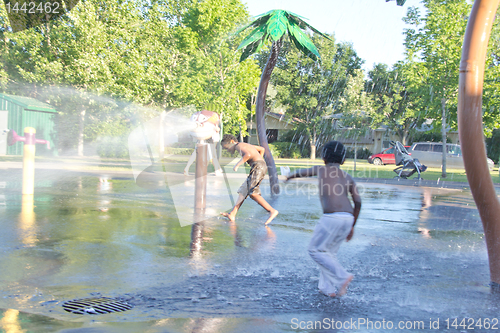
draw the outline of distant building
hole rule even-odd
[[[274,142],[280,139],[283,134],[287,131],[293,129],[293,126],[289,119],[285,119],[284,114],[275,113],[271,112],[265,112],[264,118],[268,143]],[[253,115],[253,119],[247,123],[247,128],[249,135],[245,141],[252,144],[258,144],[258,137],[256,128],[255,115]]]
[[[370,129],[364,134],[357,138],[350,133],[349,132],[353,129],[340,126],[340,120],[343,114],[335,114],[324,118],[333,118],[337,120],[333,126],[337,127],[337,132],[333,138],[343,143],[348,148],[355,149],[367,149],[374,153],[380,152],[384,149],[390,147],[390,141],[400,141],[400,136],[390,130],[385,126],[382,126],[376,129]],[[433,129],[432,122],[434,120],[428,119],[420,127],[416,129],[419,132],[425,132]],[[450,131],[451,128],[448,128],[447,138],[454,144],[458,143],[459,139],[457,131]]]
[[[50,152],[45,145],[37,145],[36,152],[37,155],[57,154],[57,137],[55,121],[57,110],[50,105],[39,101],[33,98],[11,95],[0,93],[0,155],[23,155],[23,143],[17,143],[11,146],[7,146],[7,136],[8,130],[14,130],[18,135],[23,136],[25,127],[32,127],[36,129],[36,138],[49,141],[52,148]]]
[[[343,143],[348,148],[355,149],[367,149],[373,153],[377,153],[390,146],[390,141],[399,141],[401,137],[384,126],[373,130],[371,129],[357,138],[351,133],[353,129],[341,126],[342,114],[335,114],[323,117],[326,119],[333,119],[332,125],[336,133],[326,140],[337,140]],[[297,118],[290,119],[283,113],[269,112],[265,112],[265,118],[266,132],[269,143],[277,141],[288,131],[294,128],[294,123],[303,121]],[[253,114],[253,119],[247,123],[247,128],[249,136],[245,137],[245,141],[252,144],[258,144],[258,138],[254,116]],[[432,120],[427,120],[416,130],[420,132],[425,132],[433,129]],[[452,128],[448,128],[447,136],[451,143],[457,144],[459,140],[457,131],[448,131]]]

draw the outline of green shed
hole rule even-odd
[[[0,155],[23,155],[23,143],[17,143],[11,146],[7,146],[6,140],[7,134],[7,129],[16,131],[17,135],[24,136],[24,127],[32,127],[36,129],[36,138],[49,141],[51,146],[51,150],[47,149],[46,145],[37,145],[36,151],[36,155],[57,155],[57,149],[56,145],[57,139],[55,120],[58,111],[50,105],[39,101],[33,98],[11,95],[0,93],[0,128],[1,132],[0,141]]]

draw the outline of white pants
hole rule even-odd
[[[320,267],[319,290],[326,294],[336,293],[337,291],[351,275],[341,266],[336,257],[338,251],[341,244],[345,241],[353,226],[354,218],[352,214],[345,212],[336,212],[338,213],[325,214],[321,217],[314,230],[314,232],[308,248],[308,252],[312,258]]]

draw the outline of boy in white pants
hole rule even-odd
[[[354,229],[361,207],[361,200],[355,183],[350,175],[340,169],[340,165],[344,163],[346,150],[341,142],[331,141],[324,146],[322,153],[325,166],[314,166],[308,169],[300,169],[287,176],[287,180],[300,177],[318,176],[319,184],[320,199],[324,213],[315,228],[308,249],[310,255],[320,267],[319,289],[323,293],[332,297],[344,295],[353,277],[341,266],[336,257],[337,251],[344,240],[348,241],[352,238]],[[348,196],[350,192],[354,203],[354,208],[350,202]]]

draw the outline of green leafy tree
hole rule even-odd
[[[366,135],[369,130],[375,128],[376,126],[373,120],[375,114],[375,110],[373,100],[367,93],[365,90],[364,73],[362,69],[356,69],[353,74],[348,76],[346,87],[343,94],[339,100],[339,110],[342,113],[341,124],[348,129],[345,133],[346,136],[354,139],[354,171],[356,171],[357,143],[360,137]]]
[[[251,23],[238,30],[237,34],[251,27],[253,28],[252,32],[242,41],[238,48],[244,50],[239,61],[243,61],[253,54],[259,52],[268,41],[272,41],[271,50],[268,60],[263,70],[258,90],[256,104],[256,119],[257,131],[260,145],[265,148],[265,159],[269,169],[271,192],[278,195],[279,191],[277,172],[273,157],[268,145],[264,120],[264,111],[267,88],[281,48],[283,43],[284,34],[288,34],[290,40],[298,49],[313,60],[317,61],[320,57],[319,53],[315,45],[303,31],[309,29],[324,37],[328,38],[328,36],[320,32],[307,23],[299,16],[290,12],[282,10],[272,10],[255,18]]]
[[[353,74],[348,76],[346,87],[343,94],[339,100],[339,109],[342,113],[342,122],[344,126],[348,126],[357,129],[368,129],[374,127],[373,117],[376,116],[373,101],[365,90],[364,73],[362,69],[356,69]]]
[[[298,119],[296,128],[298,132],[306,135],[310,148],[310,159],[316,159],[316,147],[333,134],[332,118],[330,117],[337,106],[340,97],[343,93],[347,82],[348,75],[353,75],[356,69],[360,69],[363,61],[358,57],[351,45],[346,43],[336,44],[332,35],[329,40],[315,34],[311,40],[322,49],[322,59],[321,63],[314,61],[295,48],[290,43],[284,42],[282,55],[279,59],[271,82],[278,92],[275,99],[287,108],[286,115]]]
[[[235,51],[234,40],[230,33],[239,25],[248,19],[248,14],[241,2],[236,0],[207,0],[203,1],[182,1],[170,2],[166,5],[158,1],[148,7],[142,43],[147,51],[147,62],[144,79],[147,85],[141,88],[149,91],[147,105],[164,107],[178,107],[193,104],[197,109],[206,108],[208,104],[212,110],[223,114],[224,132],[237,133],[242,123],[244,131],[246,125],[245,118],[250,111],[245,107],[248,96],[257,88],[259,69],[255,62],[250,60],[240,63]]]
[[[140,1],[103,3],[96,0],[80,2],[69,14],[39,27],[14,34],[10,32],[4,12],[0,13],[3,44],[0,50],[3,61],[3,72],[0,68],[0,85],[9,93],[29,95],[55,105],[60,110],[59,123],[65,148],[75,148],[82,154],[84,142],[95,138],[98,130],[104,133],[116,132],[101,126],[106,121],[122,130],[133,115],[108,100],[105,96],[109,96],[118,101],[132,102],[155,109],[163,109],[192,104],[199,108],[211,103],[219,106],[216,111],[224,111],[225,131],[236,132],[249,111],[245,104],[248,97],[256,88],[260,73],[257,64],[250,60],[240,64],[230,33],[242,22],[248,20],[248,13],[238,0],[174,1]],[[146,117],[145,108],[134,109]]]
[[[114,69],[124,63],[128,64],[129,74],[141,77],[140,63],[131,43],[134,39],[133,33],[124,28],[136,25],[142,21],[140,11],[131,3],[111,3],[104,5],[96,1],[86,1],[78,4],[71,12],[57,20],[50,21],[40,26],[14,34],[3,30],[4,40],[8,40],[3,50],[4,66],[7,70],[11,85],[4,87],[7,92],[32,96],[53,105],[60,109],[59,120],[59,132],[62,139],[70,139],[77,147],[78,154],[82,155],[85,136],[85,126],[103,121],[101,114],[106,110],[110,110],[109,106],[99,107],[102,94],[113,95],[113,91],[120,91],[120,96],[135,95],[131,93],[127,94],[127,86],[121,85],[121,89],[116,89],[122,76],[128,73],[123,71],[118,72]],[[73,145],[68,141],[62,145],[69,148]]]
[[[489,42],[485,68],[485,75],[483,87],[483,129],[486,136],[491,137],[496,129],[500,128],[500,20],[496,19],[493,25]],[[500,18],[500,9],[498,9],[496,17]]]
[[[399,62],[390,69],[384,64],[377,64],[368,74],[368,79],[366,83],[366,92],[373,98],[374,104],[374,112],[372,116],[373,126],[376,127],[383,125],[389,130],[398,134],[401,141],[405,146],[411,130],[422,122],[418,108],[413,107],[416,98],[414,93],[411,93],[407,88],[407,84],[405,74],[407,63]]]
[[[250,60],[240,63],[234,46],[235,42],[231,32],[239,25],[248,19],[248,14],[241,2],[234,0],[209,0],[200,3],[189,10],[183,19],[183,26],[182,33],[189,42],[184,50],[190,55],[186,73],[181,77],[182,81],[178,97],[187,103],[202,107],[208,103],[216,107],[216,111],[223,112],[224,132],[229,133],[238,133],[241,124],[246,131],[246,119],[249,112],[245,102],[258,85],[259,69],[255,61]]]
[[[456,129],[456,119],[459,67],[463,38],[471,5],[464,0],[422,0],[423,4],[427,11],[426,16],[422,17],[417,7],[410,7],[404,22],[414,27],[406,30],[405,45],[409,65],[413,65],[413,73],[407,77],[414,81],[413,87],[417,88],[411,92],[421,97],[421,103],[426,107],[426,117],[435,119],[437,124],[441,123],[443,142],[446,142],[446,131],[447,123]],[[443,150],[442,165],[442,177],[446,177],[446,150]]]

